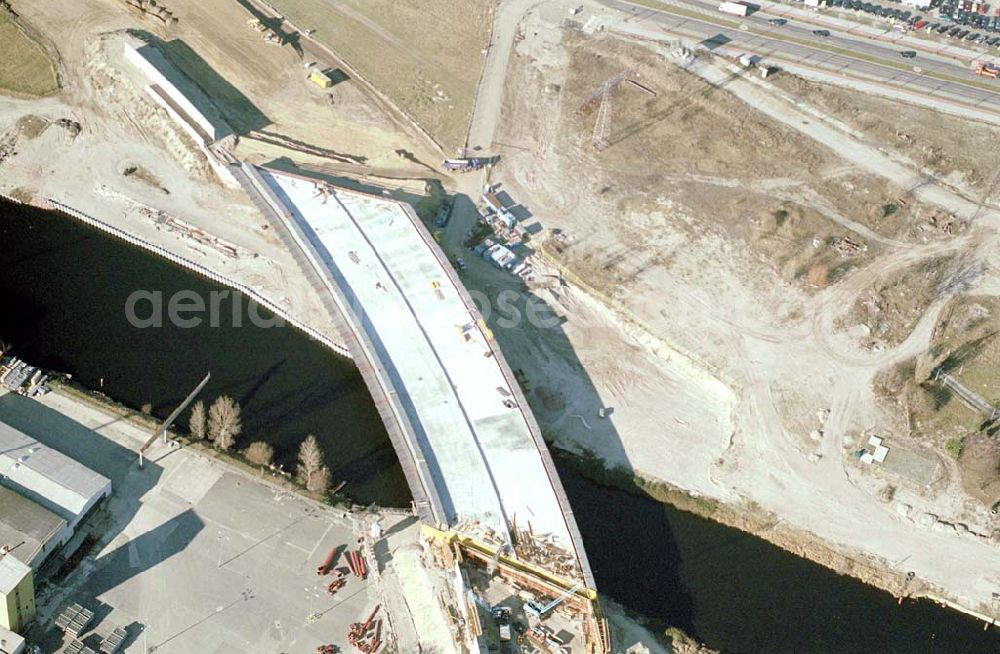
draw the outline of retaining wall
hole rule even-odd
[[[157,255],[213,281],[236,290],[281,318],[310,337],[345,357],[351,358],[350,351],[344,346],[297,319],[255,290],[241,283],[232,280],[204,266],[126,232],[105,222],[87,215],[48,197],[45,201],[49,208],[55,209],[117,238]]]

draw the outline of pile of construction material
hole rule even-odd
[[[348,559],[351,570],[355,576],[362,579],[366,578],[368,570],[366,561],[360,549],[359,550],[348,551]]]
[[[177,17],[172,14],[172,12],[162,5],[158,4],[157,0],[125,0],[126,5],[131,9],[141,14],[142,16],[155,18],[167,25],[172,25],[178,22]]]
[[[100,650],[101,654],[116,654],[121,648],[127,637],[127,632],[123,627],[118,627],[113,630],[111,634],[104,638],[100,646]]]
[[[94,617],[94,612],[75,603],[64,609],[55,620],[56,626],[72,637],[77,638],[87,629]]]
[[[49,391],[46,381],[48,381],[48,375],[41,370],[22,361],[15,357],[0,358],[0,384],[10,391],[31,397],[38,395],[43,395]]]
[[[580,579],[581,572],[574,556],[568,551],[557,544],[551,535],[536,535],[529,524],[527,529],[519,529],[516,522],[511,525],[511,534],[514,540],[514,551],[520,559],[533,563],[567,578]]]
[[[842,237],[835,237],[832,241],[832,245],[839,255],[844,258],[858,255],[866,251],[867,247],[866,243],[860,239],[849,235]]]
[[[78,640],[74,639],[63,650],[64,654],[98,654],[93,650]]]
[[[331,572],[334,574],[334,578],[327,586],[328,593],[332,595],[342,588],[346,585],[346,578],[343,569],[335,567],[345,546],[339,545],[331,550],[327,556],[317,569],[317,575],[323,576]]]
[[[377,605],[364,623],[356,622],[351,624],[347,636],[347,641],[360,651],[366,654],[373,654],[378,651],[382,643],[381,638],[381,634],[382,620],[375,618],[380,607]]]
[[[347,581],[346,568],[338,568],[337,563],[342,552],[346,549],[346,545],[339,545],[330,551],[325,559],[317,568],[317,576],[324,576],[332,573],[335,577],[327,586],[328,593],[332,595],[344,587]],[[351,573],[362,580],[366,578],[368,571],[367,563],[360,549],[347,551],[348,566]]]

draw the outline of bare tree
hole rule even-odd
[[[327,467],[323,466],[312,475],[310,479],[310,483],[307,485],[307,489],[316,493],[325,494],[329,489],[331,485],[331,472]]]
[[[299,480],[309,491],[324,492],[330,487],[330,472],[323,464],[323,453],[314,435],[308,435],[300,447],[298,457],[299,462],[298,469]]]
[[[204,439],[207,434],[207,417],[204,403],[200,400],[193,405],[189,421],[189,431],[192,437],[199,439]]]
[[[272,460],[274,452],[273,447],[265,442],[258,441],[250,444],[244,453],[247,460],[254,464],[264,466],[269,465]]]
[[[220,396],[210,407],[208,413],[208,438],[214,441],[215,447],[222,450],[229,449],[242,431],[241,410],[239,404],[228,396]]]

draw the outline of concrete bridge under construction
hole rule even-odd
[[[322,280],[323,289],[350,329],[343,337],[374,398],[412,490],[418,515],[439,533],[455,534],[457,543],[471,543],[470,554],[508,564],[517,574],[537,577],[541,587],[551,593],[576,589],[574,599],[589,601],[592,616],[597,610],[595,585],[576,522],[535,419],[492,334],[446,258],[409,205],[394,200],[335,187],[318,180],[245,164],[235,174],[281,229],[314,279]],[[546,555],[530,561],[516,545],[529,535],[544,542]]]

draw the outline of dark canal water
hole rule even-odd
[[[324,445],[335,482],[348,481],[347,492],[358,501],[405,507],[410,499],[402,473],[369,395],[353,365],[290,327],[268,329],[252,328],[244,306],[241,328],[232,327],[230,300],[223,301],[222,327],[135,329],[125,317],[125,301],[135,290],[160,291],[165,299],[187,288],[205,296],[222,289],[184,270],[65,217],[0,201],[0,338],[14,343],[18,355],[36,364],[72,374],[76,380],[134,408],[150,402],[156,415],[165,416],[210,369],[213,375],[204,398],[228,393],[243,404],[245,429],[240,446],[259,439],[273,443],[280,459],[291,463],[303,435],[314,432]],[[1000,630],[983,631],[980,622],[927,602],[910,602],[899,608],[893,597],[778,549],[754,537],[640,497],[596,485],[559,462],[561,476],[575,511],[600,589],[630,609],[664,625],[675,625],[716,649],[737,653],[1000,653]]]

